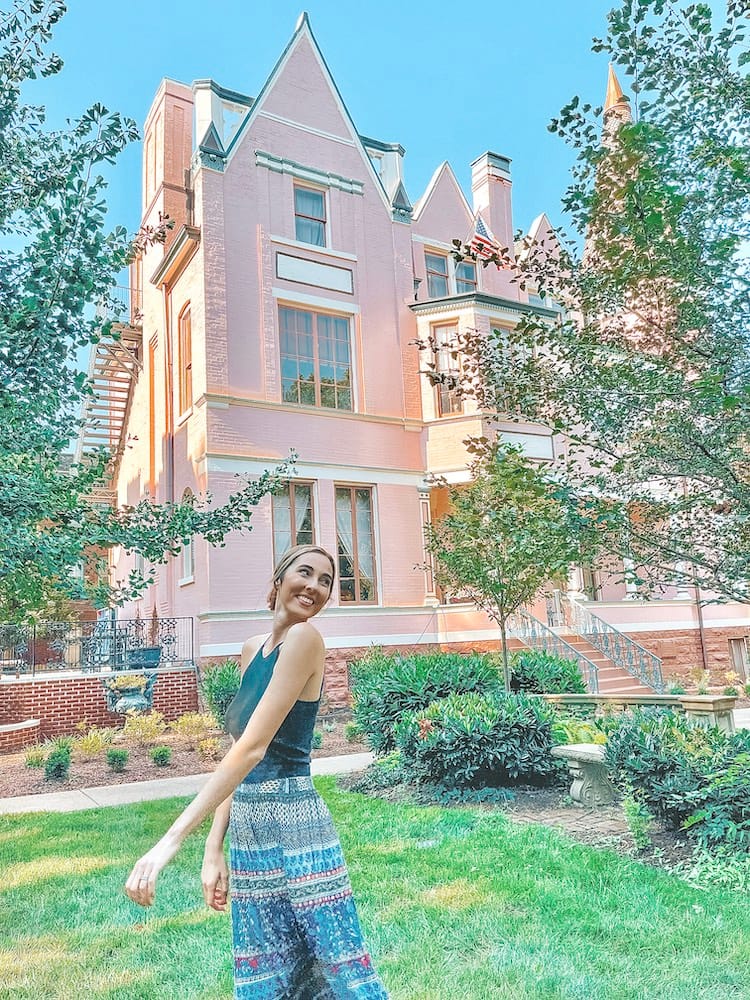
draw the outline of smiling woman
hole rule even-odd
[[[158,874],[175,855],[188,835],[212,811],[215,815],[206,843],[201,875],[205,902],[215,910],[224,910],[231,894],[236,998],[290,997],[329,1000],[346,997],[355,1000],[381,1000],[388,997],[364,946],[345,862],[329,811],[315,790],[310,777],[310,750],[323,681],[325,649],[321,636],[309,622],[329,600],[335,579],[335,562],[327,551],[311,544],[291,548],[276,565],[268,603],[274,617],[271,634],[250,638],[243,646],[241,687],[226,713],[226,725],[235,742],[204,788],[151,851],[138,860],[125,886],[128,896],[145,907],[153,904]],[[224,839],[229,828],[231,879],[224,856]]]

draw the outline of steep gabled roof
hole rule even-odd
[[[332,96],[348,134],[346,138],[359,150],[364,165],[374,183],[384,205],[390,214],[391,206],[375,169],[372,164],[358,132],[312,31],[308,15],[305,11],[300,17],[290,40],[254,101],[252,106],[237,130],[226,151],[227,162],[231,159],[251,124],[263,113],[264,106],[268,101],[277,83],[281,80],[288,65],[302,46],[309,45],[318,64],[322,75]]]
[[[435,171],[424,192],[414,207],[413,219],[416,223],[423,214],[441,183],[446,181],[454,187],[470,221],[474,218],[474,214],[449,163],[445,160]]]

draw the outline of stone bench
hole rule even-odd
[[[604,806],[613,803],[615,796],[615,790],[609,779],[604,763],[605,747],[599,744],[585,743],[559,746],[552,748],[553,755],[567,761],[569,772],[572,779],[570,794],[572,799],[588,807]]]

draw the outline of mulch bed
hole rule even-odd
[[[32,768],[25,765],[26,751],[0,756],[0,798],[72,790],[84,788],[206,773],[210,773],[216,767],[216,761],[203,759],[197,751],[186,748],[174,734],[166,733],[159,737],[158,744],[170,746],[173,752],[169,766],[158,767],[149,757],[149,747],[138,747],[129,742],[121,741],[113,745],[129,750],[129,758],[124,771],[116,773],[106,763],[106,751],[90,759],[86,759],[74,750],[68,779],[62,780],[45,780],[44,767]],[[323,747],[312,752],[313,758],[333,756],[341,754],[365,752],[369,749],[364,743],[347,741],[342,729],[349,716],[347,712],[346,716],[332,715],[318,719],[318,727],[323,734]],[[220,757],[228,749],[230,742],[228,737],[222,735]]]

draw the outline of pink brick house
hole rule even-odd
[[[319,621],[330,652],[332,690],[343,683],[340,667],[354,651],[375,643],[399,647],[430,643],[477,649],[496,645],[496,627],[468,605],[442,603],[423,564],[422,525],[442,504],[425,479],[438,472],[454,483],[467,479],[463,438],[483,430],[483,416],[444,387],[434,388],[420,371],[414,339],[431,335],[446,343],[457,328],[513,328],[525,309],[552,313],[509,281],[507,272],[453,264],[450,240],[468,236],[477,212],[503,245],[513,240],[511,160],[487,151],[472,163],[472,191],[468,201],[448,163],[439,166],[423,195],[412,204],[403,184],[401,145],[365,137],[356,130],[304,15],[283,54],[254,99],[209,81],[161,82],[144,130],[143,221],[154,224],[163,212],[177,222],[165,247],[152,247],[134,269],[133,283],[142,293],[142,312],[135,326],[139,367],[126,393],[120,439],[126,442],[115,482],[120,503],[134,503],[147,492],[163,501],[208,491],[220,501],[236,487],[235,475],[255,475],[296,449],[298,474],[285,493],[259,506],[250,533],[233,537],[225,548],[212,549],[200,540],[160,571],[156,587],[122,614],[194,616],[200,657],[236,655],[245,637],[266,627],[265,599],[273,557],[293,542],[314,540],[339,554],[341,578],[330,607]],[[664,657],[667,677],[704,661],[723,669],[744,664],[750,623],[746,609],[730,606],[699,612],[690,593],[647,604],[581,570],[570,583],[591,609]],[[551,456],[555,444],[545,428],[508,422],[500,431],[539,458]],[[133,567],[132,556],[118,552],[112,571],[121,578]]]

